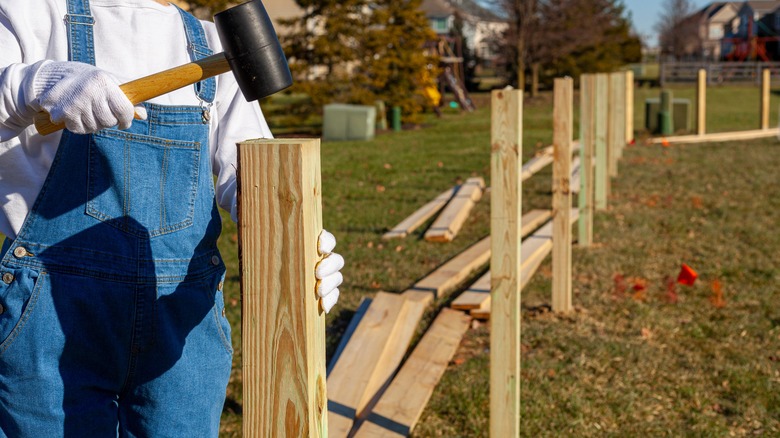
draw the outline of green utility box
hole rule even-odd
[[[693,128],[692,121],[692,105],[689,99],[681,99],[675,98],[673,101],[673,132],[682,131],[690,132]],[[649,98],[645,100],[645,127],[649,132],[654,133],[660,132],[660,128],[658,124],[660,108],[660,98]]]
[[[373,139],[375,134],[376,114],[376,107],[370,106],[343,104],[329,104],[324,106],[323,121],[323,140],[334,140],[338,141],[347,140],[368,140]]]

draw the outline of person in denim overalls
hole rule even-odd
[[[216,85],[213,78],[194,85],[201,106],[170,106],[145,103],[146,120],[135,120],[129,129],[108,128],[88,135],[64,131],[45,183],[16,238],[5,242],[0,270],[0,436],[11,437],[188,437],[217,436],[232,359],[230,326],[224,315],[222,289],[225,266],[216,245],[222,223],[216,206],[209,150],[209,105],[214,101]],[[95,65],[90,7],[87,0],[68,1],[70,60]],[[200,21],[180,9],[192,61],[211,54]]]

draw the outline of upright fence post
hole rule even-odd
[[[593,160],[594,159],[595,127],[594,119],[595,113],[595,76],[590,74],[581,75],[580,86],[580,102],[581,106],[580,117],[580,187],[578,205],[579,212],[578,227],[578,241],[580,246],[587,247],[592,244],[593,236],[594,173]]]
[[[762,70],[761,83],[761,97],[760,120],[760,129],[764,130],[769,129],[770,103],[771,75],[771,71],[768,67]]]
[[[698,70],[697,87],[697,135],[704,135],[706,131],[706,101],[707,79],[707,70],[703,69]]]
[[[609,78],[608,74],[596,74],[595,94],[594,92],[595,104],[594,122],[595,128],[595,176],[594,180],[595,194],[595,206],[597,210],[605,210],[607,207],[609,177],[608,170],[607,138],[608,124],[608,112]]]
[[[248,438],[263,437],[328,437],[325,352],[325,315],[319,304],[316,289],[315,266],[319,259],[317,240],[322,228],[320,158],[320,139],[252,140],[238,145],[239,259],[241,272],[243,373],[243,436]]]
[[[520,413],[520,282],[521,202],[522,131],[522,90],[497,90],[492,92],[491,126],[491,295],[490,386],[490,436],[494,438],[508,438],[519,437]]]
[[[628,69],[625,73],[625,124],[626,128],[625,133],[625,140],[626,144],[632,144],[634,140],[634,72]]]
[[[615,176],[617,176],[619,160],[623,155],[623,151],[626,145],[626,120],[625,116],[626,110],[626,83],[625,85],[626,75],[620,72],[613,74],[616,76],[615,83],[616,87],[615,114],[615,125],[616,130],[615,134],[616,144],[615,171]]]
[[[572,199],[570,187],[572,160],[573,112],[573,81],[570,77],[554,79],[553,140],[554,153],[553,170],[553,201],[552,205],[553,225],[552,280],[552,312],[567,312],[572,309],[571,258],[572,246],[571,217]]]
[[[609,177],[616,177],[618,173],[617,165],[618,163],[618,157],[619,139],[618,135],[619,129],[619,124],[618,120],[622,115],[618,113],[619,89],[618,75],[615,73],[609,73],[608,97],[608,138],[607,151]],[[609,195],[611,187],[608,184],[607,192]]]

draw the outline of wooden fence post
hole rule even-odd
[[[595,206],[597,210],[604,210],[607,208],[608,188],[609,183],[607,146],[608,116],[608,85],[609,79],[608,74],[597,74],[594,94],[595,102],[594,122],[595,130],[595,176],[594,180],[595,194]]]
[[[698,70],[697,89],[697,135],[705,135],[706,131],[706,101],[707,79],[707,71],[703,69]]]
[[[522,131],[522,90],[497,90],[492,92],[491,126],[491,292],[490,389],[490,436],[494,438],[508,438],[519,437],[520,411],[520,280],[521,204]]]
[[[616,158],[616,173],[618,168],[618,160],[622,158],[626,143],[626,103],[626,75],[620,72],[614,73],[616,77],[615,81],[616,87],[615,115],[617,151]]]
[[[552,204],[553,224],[552,277],[552,312],[567,312],[572,309],[571,258],[572,246],[571,217],[572,199],[570,187],[572,160],[573,112],[573,81],[570,77],[554,79],[553,138],[554,155],[553,168],[553,200]]]
[[[619,143],[619,138],[620,126],[619,119],[623,116],[619,111],[619,100],[620,102],[619,91],[620,87],[618,73],[611,73],[607,75],[609,80],[608,89],[608,114],[607,143],[608,171],[610,177],[617,177],[618,173]],[[611,181],[607,187],[607,193],[611,193]]]
[[[248,438],[263,437],[327,437],[327,411],[325,345],[325,317],[316,292],[315,266],[319,259],[317,240],[322,228],[320,162],[320,139],[280,139],[243,142],[238,146],[239,257],[241,273],[243,373],[243,436]]]
[[[634,140],[634,72],[628,69],[625,73],[625,119],[626,131],[625,140],[626,144],[632,144]]]
[[[760,129],[764,130],[769,129],[770,105],[771,74],[771,69],[766,68],[762,70],[761,85],[761,97],[760,120]]]
[[[592,244],[593,234],[594,173],[593,164],[594,155],[595,129],[594,117],[595,113],[595,76],[590,74],[581,75],[580,86],[580,102],[581,106],[580,117],[580,187],[578,205],[579,212],[578,227],[578,242],[580,246],[587,247]]]

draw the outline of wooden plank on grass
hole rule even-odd
[[[327,369],[327,374],[329,375],[352,336],[367,310],[373,299],[367,297],[363,297],[359,305],[345,331],[341,337],[337,348],[332,357]]]
[[[382,236],[383,241],[397,238],[405,238],[409,234],[422,225],[441,210],[452,198],[458,188],[452,188],[437,196],[435,199],[429,202],[405,219]]]
[[[494,90],[491,95],[491,245],[491,301],[498,310],[493,318],[490,337],[490,410],[489,433],[492,438],[519,438],[520,426],[520,260],[522,188],[521,176],[522,138],[522,90]]]
[[[379,437],[406,437],[412,432],[439,381],[456,351],[469,325],[469,317],[461,312],[445,308],[441,311],[410,356],[355,434],[356,438]]]
[[[486,284],[482,278],[475,283],[464,292],[452,303],[451,307],[457,309],[464,309],[466,310],[479,307],[485,298],[485,291],[488,295],[490,291],[490,280],[488,275]],[[545,223],[551,216],[551,210],[533,210],[523,215],[522,220],[521,237],[525,237]],[[489,247],[490,249],[489,236],[484,241],[488,251],[487,256],[489,259]],[[444,272],[444,278],[449,278],[450,273]],[[475,299],[478,303],[472,303]],[[473,268],[469,273],[473,272]]]
[[[326,396],[325,337],[325,316],[316,294],[315,267],[320,258],[316,244],[322,225],[319,139],[282,139],[245,142],[238,145],[238,184],[239,258],[241,274],[244,419],[243,437],[328,437]]]
[[[548,146],[539,152],[522,166],[522,174],[521,176],[523,182],[545,167],[549,165],[553,162],[553,146]]]
[[[554,148],[553,179],[552,183],[553,191],[553,226],[554,230],[552,266],[553,271],[552,280],[552,308],[554,312],[569,312],[572,308],[571,261],[572,243],[571,220],[572,196],[570,179],[572,171],[571,146],[573,134],[573,78],[568,77],[554,79],[553,139]],[[625,131],[623,127],[623,132],[615,137],[622,137]],[[622,74],[617,78],[625,78]],[[619,104],[618,109],[623,107]]]
[[[461,187],[452,199],[443,210],[425,234],[425,240],[433,242],[450,242],[455,238],[467,218],[475,203],[481,198],[483,190],[485,186],[484,179],[480,177],[474,177],[468,179]]]
[[[520,273],[521,277],[521,290],[528,284],[539,267],[552,249],[552,239],[542,240],[540,239],[539,244],[536,248],[536,250],[527,261],[522,268]],[[491,309],[491,302],[487,299],[480,308],[470,310],[470,316],[475,319],[486,320],[490,319]]]
[[[490,258],[490,237],[488,236],[470,247],[450,260],[416,283],[407,291],[403,295],[414,295],[415,292],[428,295],[432,299],[440,298],[452,292],[456,286],[462,282],[475,271],[479,269],[487,263]]]
[[[521,259],[523,260],[520,271],[521,279],[520,285],[521,289],[525,287],[543,261],[552,250],[553,245],[552,241],[553,227],[553,222],[551,220],[521,243]],[[473,318],[480,319],[489,319],[491,311],[491,303],[489,301],[480,308],[471,310],[470,314]],[[572,226],[578,219],[578,209],[572,209],[571,220]],[[489,271],[484,275],[490,275]]]
[[[489,271],[484,274],[473,284],[456,298],[451,304],[451,308],[458,310],[469,310],[481,308],[484,302],[490,299],[490,275]]]
[[[386,370],[389,368],[398,348],[407,349],[414,329],[408,330],[408,325],[413,324],[415,328],[419,319],[415,320],[417,312],[421,317],[424,304],[412,302],[399,295],[381,292],[376,295],[327,379],[330,390],[328,394],[328,420],[330,437],[346,437],[352,428],[354,419],[362,413],[368,403],[389,377]]]
[[[701,135],[691,135],[677,136],[661,138],[661,137],[652,139],[648,142],[651,144],[661,144],[667,142],[670,144],[693,144],[753,140],[766,138],[777,137],[778,133],[777,129],[769,129],[765,130],[757,130],[717,133]]]

